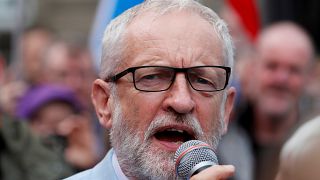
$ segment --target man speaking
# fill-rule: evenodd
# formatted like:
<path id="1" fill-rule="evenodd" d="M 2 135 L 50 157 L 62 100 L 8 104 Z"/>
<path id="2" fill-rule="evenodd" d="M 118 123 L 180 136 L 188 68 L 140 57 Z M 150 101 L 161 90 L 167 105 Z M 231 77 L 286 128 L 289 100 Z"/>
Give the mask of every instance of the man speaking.
<path id="1" fill-rule="evenodd" d="M 82 179 L 176 179 L 174 156 L 175 152 L 182 143 L 189 140 L 199 140 L 208 144 L 215 149 L 222 134 L 226 132 L 230 114 L 233 104 L 235 92 L 234 88 L 228 86 L 229 79 L 233 62 L 233 49 L 232 42 L 225 23 L 210 9 L 192 0 L 148 0 L 143 3 L 128 10 L 112 21 L 108 26 L 104 33 L 100 78 L 94 81 L 92 92 L 92 98 L 100 123 L 111 131 L 110 135 L 112 148 L 101 162 L 92 168 L 69 178 L 69 180 Z M 190 179 L 225 179 L 233 175 L 234 167 L 216 165 L 208 168 L 195 175 Z"/>

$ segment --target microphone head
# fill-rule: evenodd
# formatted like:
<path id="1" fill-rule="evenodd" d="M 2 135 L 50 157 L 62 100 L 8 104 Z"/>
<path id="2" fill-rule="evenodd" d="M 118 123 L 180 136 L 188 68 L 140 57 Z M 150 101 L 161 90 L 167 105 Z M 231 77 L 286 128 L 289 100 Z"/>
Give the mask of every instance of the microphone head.
<path id="1" fill-rule="evenodd" d="M 210 166 L 218 164 L 217 156 L 215 154 L 214 150 L 207 144 L 201 141 L 197 140 L 191 140 L 182 144 L 177 150 L 175 154 L 174 160 L 175 162 L 176 172 L 178 176 L 184 179 L 188 179 L 194 174 Z"/>

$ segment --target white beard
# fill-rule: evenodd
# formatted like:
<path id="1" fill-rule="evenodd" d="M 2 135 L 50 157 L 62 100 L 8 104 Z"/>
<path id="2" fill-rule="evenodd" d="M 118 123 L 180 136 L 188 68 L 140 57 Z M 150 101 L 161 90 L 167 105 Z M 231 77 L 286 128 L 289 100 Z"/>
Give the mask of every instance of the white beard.
<path id="1" fill-rule="evenodd" d="M 165 115 L 156 117 L 149 126 L 146 132 L 144 132 L 144 139 L 139 138 L 139 132 L 134 127 L 130 127 L 125 119 L 123 119 L 123 115 L 121 110 L 121 106 L 116 96 L 114 107 L 114 111 L 112 123 L 112 127 L 110 133 L 111 144 L 115 150 L 120 165 L 125 174 L 128 178 L 147 179 L 171 180 L 177 178 L 175 171 L 174 152 L 168 152 L 155 146 L 151 146 L 151 137 L 156 129 L 172 122 L 184 124 L 192 128 L 195 133 L 195 138 L 205 142 L 214 148 L 216 148 L 220 139 L 224 125 L 220 113 L 218 116 L 219 121 L 213 124 L 212 130 L 209 134 L 205 135 L 201 128 L 198 120 L 191 115 L 177 115 L 173 113 L 169 113 Z"/>

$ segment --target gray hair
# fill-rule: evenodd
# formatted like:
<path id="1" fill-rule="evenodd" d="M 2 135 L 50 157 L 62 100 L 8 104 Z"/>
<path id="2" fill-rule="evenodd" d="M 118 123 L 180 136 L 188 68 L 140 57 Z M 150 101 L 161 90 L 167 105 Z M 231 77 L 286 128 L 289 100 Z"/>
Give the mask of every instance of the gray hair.
<path id="1" fill-rule="evenodd" d="M 233 67 L 234 56 L 233 43 L 226 24 L 215 12 L 208 8 L 193 0 L 146 0 L 141 4 L 136 6 L 126 11 L 110 22 L 105 31 L 102 43 L 102 56 L 100 70 L 100 77 L 105 79 L 113 75 L 114 71 L 118 68 L 124 58 L 124 52 L 126 48 L 124 37 L 126 31 L 126 27 L 134 20 L 136 16 L 140 15 L 146 12 L 150 12 L 151 11 L 156 13 L 160 16 L 173 11 L 184 10 L 192 12 L 197 14 L 213 26 L 219 38 L 222 42 L 223 46 L 223 52 L 226 66 Z"/>

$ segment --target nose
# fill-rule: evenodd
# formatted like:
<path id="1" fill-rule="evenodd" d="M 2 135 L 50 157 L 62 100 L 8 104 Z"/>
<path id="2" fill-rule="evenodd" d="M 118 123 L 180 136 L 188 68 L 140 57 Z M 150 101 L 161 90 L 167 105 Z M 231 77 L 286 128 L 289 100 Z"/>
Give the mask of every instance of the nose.
<path id="1" fill-rule="evenodd" d="M 168 95 L 164 101 L 163 104 L 165 110 L 168 111 L 173 111 L 180 114 L 185 114 L 190 113 L 194 110 L 195 106 L 195 103 L 192 96 L 191 92 L 192 90 L 183 73 L 181 74 L 177 74 L 175 80 L 172 85 L 168 91 Z"/>
<path id="2" fill-rule="evenodd" d="M 279 83 L 283 83 L 287 82 L 290 76 L 290 74 L 289 70 L 285 69 L 278 69 L 275 73 L 277 82 Z"/>

